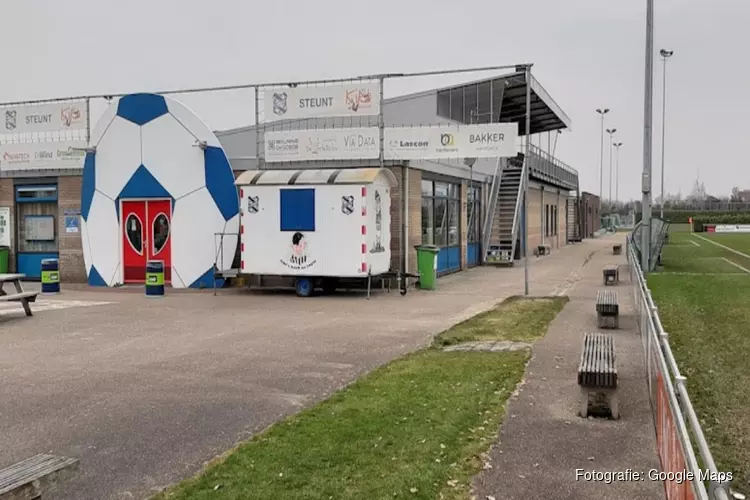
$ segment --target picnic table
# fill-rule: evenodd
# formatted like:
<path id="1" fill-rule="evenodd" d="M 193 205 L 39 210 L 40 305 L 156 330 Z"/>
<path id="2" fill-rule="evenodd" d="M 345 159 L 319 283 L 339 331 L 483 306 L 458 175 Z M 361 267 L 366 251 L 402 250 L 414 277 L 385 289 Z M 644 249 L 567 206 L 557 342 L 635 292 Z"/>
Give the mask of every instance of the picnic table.
<path id="1" fill-rule="evenodd" d="M 0 274 L 0 302 L 20 302 L 27 316 L 32 316 L 31 308 L 29 304 L 35 301 L 39 292 L 24 292 L 21 281 L 26 275 L 17 273 L 15 274 Z M 6 283 L 12 283 L 15 289 L 15 293 L 9 293 L 3 289 L 3 288 Z"/>

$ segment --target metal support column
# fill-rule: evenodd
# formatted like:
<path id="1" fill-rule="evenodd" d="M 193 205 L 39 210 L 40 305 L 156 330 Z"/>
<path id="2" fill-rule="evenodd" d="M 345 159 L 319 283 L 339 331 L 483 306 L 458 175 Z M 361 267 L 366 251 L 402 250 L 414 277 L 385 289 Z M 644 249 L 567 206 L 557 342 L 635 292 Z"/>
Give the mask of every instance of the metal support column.
<path id="1" fill-rule="evenodd" d="M 531 110 L 531 66 L 529 63 L 525 68 L 526 98 L 526 107 L 525 130 L 526 136 L 524 156 L 525 165 L 523 171 L 524 171 L 523 184 L 523 215 L 522 252 L 524 260 L 524 294 L 529 296 L 529 276 L 528 243 L 528 187 L 530 154 Z"/>
<path id="2" fill-rule="evenodd" d="M 654 0 L 647 0 L 646 19 L 645 72 L 644 121 L 643 163 L 642 184 L 642 204 L 641 263 L 644 274 L 650 270 L 651 216 L 652 157 L 653 85 L 653 69 L 654 47 L 653 34 Z"/>

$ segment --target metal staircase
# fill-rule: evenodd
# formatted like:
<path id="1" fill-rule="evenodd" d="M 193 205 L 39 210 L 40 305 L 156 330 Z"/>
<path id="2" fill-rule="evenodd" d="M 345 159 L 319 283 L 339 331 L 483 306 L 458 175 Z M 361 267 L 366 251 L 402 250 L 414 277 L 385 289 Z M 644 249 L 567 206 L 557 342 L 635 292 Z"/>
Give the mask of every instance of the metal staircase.
<path id="1" fill-rule="evenodd" d="M 512 265 L 515 257 L 522 209 L 523 178 L 525 163 L 517 158 L 509 159 L 502 170 L 498 162 L 490 193 L 490 204 L 485 222 L 484 232 L 485 263 L 490 264 L 501 264 Z"/>
<path id="2" fill-rule="evenodd" d="M 567 199 L 567 228 L 567 242 L 578 242 L 582 241 L 582 228 L 583 224 L 582 217 L 585 217 L 585 214 L 581 214 L 581 206 L 580 191 L 577 185 L 575 192 L 576 192 L 576 197 Z"/>

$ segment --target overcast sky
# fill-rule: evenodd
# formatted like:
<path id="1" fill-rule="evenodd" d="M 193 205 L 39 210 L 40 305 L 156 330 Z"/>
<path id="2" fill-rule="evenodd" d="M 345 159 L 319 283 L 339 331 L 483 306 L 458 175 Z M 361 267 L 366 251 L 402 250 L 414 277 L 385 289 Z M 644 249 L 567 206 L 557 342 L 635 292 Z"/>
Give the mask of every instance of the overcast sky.
<path id="1" fill-rule="evenodd" d="M 596 107 L 612 108 L 605 125 L 618 128 L 617 140 L 621 141 L 619 198 L 639 198 L 643 135 L 645 0 L 480 0 L 287 1 L 191 0 L 0 0 L 3 40 L 0 102 L 50 97 L 228 85 L 266 81 L 295 80 L 533 62 L 535 76 L 572 119 L 573 129 L 560 137 L 556 155 L 579 171 L 583 190 L 599 193 L 599 125 Z M 712 195 L 728 194 L 734 185 L 750 188 L 746 124 L 750 115 L 750 67 L 746 52 L 750 44 L 750 3 L 745 0 L 656 0 L 655 39 L 656 53 L 661 46 L 676 51 L 668 64 L 666 191 L 689 193 L 698 173 Z M 253 123 L 253 94 L 249 90 L 177 97 L 195 110 L 215 130 Z M 662 67 L 657 55 L 654 83 L 654 191 L 660 190 Z M 387 93 L 415 91 L 442 85 L 447 82 L 432 78 L 386 86 Z M 609 149 L 605 148 L 604 196 L 608 194 Z"/>

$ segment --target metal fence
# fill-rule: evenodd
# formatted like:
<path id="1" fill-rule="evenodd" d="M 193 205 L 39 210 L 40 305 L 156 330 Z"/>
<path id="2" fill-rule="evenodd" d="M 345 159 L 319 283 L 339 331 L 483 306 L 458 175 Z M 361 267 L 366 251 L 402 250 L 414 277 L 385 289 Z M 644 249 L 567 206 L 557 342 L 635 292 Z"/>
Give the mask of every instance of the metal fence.
<path id="1" fill-rule="evenodd" d="M 648 390 L 656 429 L 657 449 L 663 473 L 676 475 L 665 481 L 666 500 L 726 500 L 730 498 L 729 481 L 718 471 L 687 391 L 687 379 L 680 372 L 670 346 L 668 333 L 663 330 L 658 311 L 646 282 L 631 234 L 628 238 L 627 253 L 632 290 L 645 359 Z M 683 478 L 684 482 L 678 481 L 679 476 Z M 687 478 L 685 471 L 691 474 Z"/>

